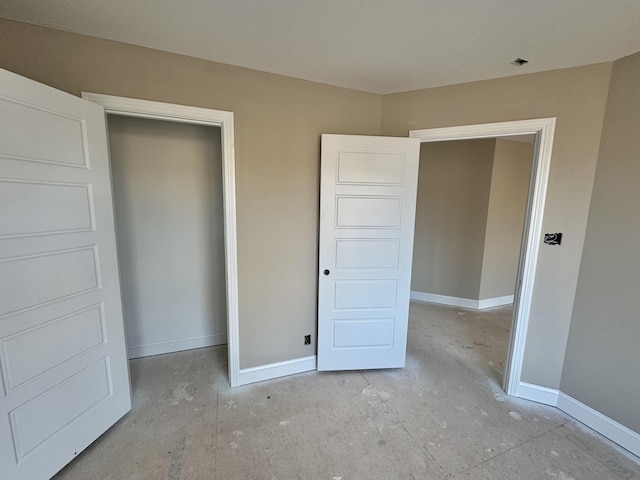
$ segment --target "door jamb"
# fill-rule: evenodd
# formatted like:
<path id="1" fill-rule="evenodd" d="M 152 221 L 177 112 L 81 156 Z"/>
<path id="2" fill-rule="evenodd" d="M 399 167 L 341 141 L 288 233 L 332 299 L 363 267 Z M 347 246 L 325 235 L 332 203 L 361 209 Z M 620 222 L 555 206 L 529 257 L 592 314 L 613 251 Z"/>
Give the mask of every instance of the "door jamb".
<path id="1" fill-rule="evenodd" d="M 421 142 L 432 142 L 499 137 L 514 135 L 535 134 L 536 138 L 525 224 L 520 257 L 514 303 L 514 312 L 510 339 L 503 378 L 503 388 L 508 395 L 517 396 L 518 388 L 521 382 L 523 363 L 540 242 L 542 235 L 542 227 L 556 118 L 547 118 L 417 130 L 409 130 L 409 138 L 419 138 Z"/>
<path id="2" fill-rule="evenodd" d="M 220 127 L 221 131 L 223 179 L 224 237 L 225 243 L 227 319 L 228 370 L 230 386 L 234 387 L 238 385 L 239 367 L 239 322 L 237 245 L 235 175 L 234 122 L 233 112 L 194 107 L 86 92 L 82 92 L 82 98 L 103 106 L 106 114 L 145 118 Z"/>

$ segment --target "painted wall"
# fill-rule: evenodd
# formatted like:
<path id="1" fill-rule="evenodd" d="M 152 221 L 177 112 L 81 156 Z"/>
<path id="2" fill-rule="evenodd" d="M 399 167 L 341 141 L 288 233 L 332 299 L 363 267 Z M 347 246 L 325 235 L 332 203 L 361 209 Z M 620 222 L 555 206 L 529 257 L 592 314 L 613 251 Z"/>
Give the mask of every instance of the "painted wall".
<path id="1" fill-rule="evenodd" d="M 411 288 L 412 291 L 477 300 L 480 287 L 486 225 L 490 193 L 495 139 L 425 143 L 421 144 Z"/>
<path id="2" fill-rule="evenodd" d="M 0 19 L 0 67 L 77 95 L 87 91 L 233 111 L 236 119 L 237 199 L 238 204 L 240 351 L 242 368 L 301 357 L 315 353 L 313 347 L 303 346 L 303 335 L 316 332 L 317 255 L 319 171 L 319 134 L 330 133 L 405 135 L 409 129 L 416 129 L 557 116 L 557 124 L 543 228 L 548 232 L 564 232 L 563 247 L 541 247 L 522 380 L 551 388 L 559 388 L 579 268 L 612 64 L 608 63 L 384 96 L 362 93 L 35 26 Z"/>
<path id="3" fill-rule="evenodd" d="M 557 117 L 557 121 L 543 225 L 544 232 L 563 232 L 565 236 L 561 247 L 541 246 L 534 290 L 532 308 L 524 361 L 523 374 L 524 381 L 552 388 L 559 387 L 570 323 L 597 157 L 612 64 L 608 63 L 575 68 L 389 95 L 383 96 L 382 135 L 407 135 L 408 130 L 547 117 Z"/>
<path id="4" fill-rule="evenodd" d="M 640 153 L 640 53 L 619 60 L 614 63 L 586 236 L 561 386 L 562 391 L 640 434 L 640 294 Z"/>
<path id="5" fill-rule="evenodd" d="M 226 303 L 222 179 L 222 154 L 220 128 L 110 115 L 108 123 L 119 260 L 125 322 L 130 356 L 161 353 L 206 345 L 226 343 Z"/>
<path id="6" fill-rule="evenodd" d="M 196 59 L 188 57 L 0 19 L 0 67 L 76 95 L 85 91 L 232 111 L 235 116 L 235 140 L 237 184 L 240 342 L 240 365 L 244 368 L 307 356 L 315 353 L 315 340 L 310 347 L 304 345 L 304 334 L 316 334 L 320 133 L 380 134 L 381 96 L 374 95 Z"/>
<path id="7" fill-rule="evenodd" d="M 506 296 L 514 294 L 528 195 L 534 147 L 533 143 L 528 143 L 499 138 L 495 142 L 495 146 L 486 227 L 479 294 L 479 300 Z"/>

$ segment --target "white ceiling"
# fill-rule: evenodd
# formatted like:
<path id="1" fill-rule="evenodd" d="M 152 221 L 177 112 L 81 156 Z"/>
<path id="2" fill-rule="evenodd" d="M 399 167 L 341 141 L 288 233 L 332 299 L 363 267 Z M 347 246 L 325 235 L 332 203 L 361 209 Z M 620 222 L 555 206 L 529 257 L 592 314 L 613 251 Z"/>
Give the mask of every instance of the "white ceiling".
<path id="1" fill-rule="evenodd" d="M 249 68 L 375 93 L 390 93 L 609 61 L 640 51 L 640 0 L 45 0 L 0 0 L 0 17 L 12 19 Z M 510 64 L 517 56 L 531 60 L 528 65 L 519 68 Z"/>

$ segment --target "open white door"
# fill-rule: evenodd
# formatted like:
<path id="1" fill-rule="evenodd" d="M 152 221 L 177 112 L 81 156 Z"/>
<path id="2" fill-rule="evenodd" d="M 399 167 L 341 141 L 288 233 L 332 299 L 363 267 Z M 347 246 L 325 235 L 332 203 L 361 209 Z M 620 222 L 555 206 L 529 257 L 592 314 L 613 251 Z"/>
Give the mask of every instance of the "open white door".
<path id="1" fill-rule="evenodd" d="M 419 140 L 411 138 L 322 135 L 321 171 L 318 324 L 318 370 L 374 369 L 403 367 L 405 363 L 419 155 Z"/>
<path id="2" fill-rule="evenodd" d="M 115 245 L 112 201 L 104 113 L 102 107 L 0 69 L 0 377 L 0 476 L 3 480 L 48 479 L 104 432 L 130 409 L 130 393 Z"/>

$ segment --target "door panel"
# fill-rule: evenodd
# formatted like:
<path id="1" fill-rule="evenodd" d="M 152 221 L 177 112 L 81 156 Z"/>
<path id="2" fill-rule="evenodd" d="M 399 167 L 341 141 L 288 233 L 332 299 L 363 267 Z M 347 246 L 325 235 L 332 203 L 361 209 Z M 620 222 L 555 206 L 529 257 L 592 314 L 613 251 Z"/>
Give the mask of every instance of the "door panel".
<path id="1" fill-rule="evenodd" d="M 382 240 L 368 239 L 337 239 L 335 249 L 336 249 L 335 266 L 336 269 L 352 269 L 357 268 L 361 269 L 372 268 L 391 268 L 396 269 L 398 265 L 399 240 L 395 239 L 386 239 Z"/>
<path id="2" fill-rule="evenodd" d="M 101 107 L 0 69 L 0 469 L 3 479 L 46 479 L 53 475 L 130 409 L 130 393 L 115 245 L 110 177 L 103 111 Z"/>
<path id="3" fill-rule="evenodd" d="M 401 198 L 397 197 L 353 196 L 336 196 L 336 227 L 345 229 L 366 228 L 398 228 L 400 225 L 401 203 Z"/>
<path id="4" fill-rule="evenodd" d="M 322 135 L 322 148 L 320 216 L 318 370 L 329 370 L 403 367 L 405 362 L 411 268 L 419 151 L 418 139 L 333 135 Z"/>

